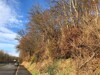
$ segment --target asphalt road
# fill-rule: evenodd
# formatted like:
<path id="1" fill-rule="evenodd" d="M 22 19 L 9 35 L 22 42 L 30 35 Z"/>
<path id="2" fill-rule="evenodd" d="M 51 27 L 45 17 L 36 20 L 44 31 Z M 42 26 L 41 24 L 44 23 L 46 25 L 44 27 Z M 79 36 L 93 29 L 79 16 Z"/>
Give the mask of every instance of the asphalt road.
<path id="1" fill-rule="evenodd" d="M 28 72 L 30 71 L 26 71 L 28 70 L 24 68 L 26 67 L 20 66 L 18 67 L 13 64 L 7 64 L 3 66 L 0 66 L 0 75 L 32 75 Z"/>
<path id="2" fill-rule="evenodd" d="M 29 73 L 31 72 L 27 71 L 27 69 L 25 67 L 21 66 L 17 68 L 19 69 L 18 70 L 17 75 L 29 75 L 33 75 Z"/>
<path id="3" fill-rule="evenodd" d="M 3 66 L 0 66 L 0 75 L 15 75 L 17 68 L 17 67 L 12 64 L 7 64 Z"/>

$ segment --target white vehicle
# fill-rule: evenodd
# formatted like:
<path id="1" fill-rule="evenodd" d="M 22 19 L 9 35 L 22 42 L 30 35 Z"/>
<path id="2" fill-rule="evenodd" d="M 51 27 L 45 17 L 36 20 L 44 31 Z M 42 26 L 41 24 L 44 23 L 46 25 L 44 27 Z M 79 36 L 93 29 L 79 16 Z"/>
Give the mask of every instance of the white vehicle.
<path id="1" fill-rule="evenodd" d="M 19 62 L 15 62 L 14 66 L 15 64 L 15 66 L 19 66 Z"/>

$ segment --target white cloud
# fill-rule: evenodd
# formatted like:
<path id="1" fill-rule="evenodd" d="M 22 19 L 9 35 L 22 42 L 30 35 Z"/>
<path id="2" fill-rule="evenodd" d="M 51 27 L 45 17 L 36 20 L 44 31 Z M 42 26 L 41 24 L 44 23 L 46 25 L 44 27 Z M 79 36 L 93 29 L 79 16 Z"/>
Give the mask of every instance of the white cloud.
<path id="1" fill-rule="evenodd" d="M 15 33 L 8 29 L 2 26 L 0 29 L 0 49 L 2 49 L 8 53 L 12 55 L 18 56 L 18 53 L 16 53 L 16 46 L 18 43 L 15 39 L 17 35 L 17 33 Z"/>
<path id="2" fill-rule="evenodd" d="M 0 26 L 0 32 L 5 33 L 15 33 L 5 27 L 4 26 Z"/>
<path id="3" fill-rule="evenodd" d="M 22 18 L 22 16 L 18 14 L 18 9 L 17 8 L 19 5 L 18 0 L 0 0 L 0 49 L 5 49 L 3 50 L 8 51 L 6 52 L 12 55 L 18 56 L 18 53 L 16 53 L 15 47 L 18 43 L 15 39 L 17 35 L 18 34 L 9 29 L 8 28 L 14 27 L 15 29 L 18 25 L 18 28 L 22 23 L 21 16 Z"/>
<path id="4" fill-rule="evenodd" d="M 5 48 L 3 47 L 11 48 L 16 46 L 12 44 L 10 44 L 0 43 L 0 48 Z"/>
<path id="5" fill-rule="evenodd" d="M 21 16 L 23 15 L 19 15 L 19 11 L 18 13 L 19 10 L 17 9 L 19 6 L 19 4 L 17 0 L 9 0 L 11 1 L 5 0 L 0 0 L 0 27 L 1 25 L 5 26 L 3 25 L 8 26 L 9 24 L 9 27 L 14 27 L 19 25 L 20 27 L 22 24 Z"/>
<path id="6" fill-rule="evenodd" d="M 0 48 L 3 49 L 5 48 L 4 52 L 8 53 L 9 54 L 14 56 L 18 56 L 20 54 L 16 53 L 16 49 L 15 48 L 16 46 L 12 44 L 10 44 L 0 43 Z"/>
<path id="7" fill-rule="evenodd" d="M 8 6 L 4 3 L 2 2 L 4 1 L 0 1 L 0 25 L 4 25 L 8 22 L 10 17 L 12 16 L 8 14 L 12 13 L 11 12 L 11 9 L 8 7 L 10 6 Z"/>
<path id="8" fill-rule="evenodd" d="M 11 43 L 16 44 L 17 42 L 15 39 L 18 34 L 13 32 L 10 30 L 4 27 L 1 27 L 0 30 L 0 36 L 1 34 L 0 38 L 0 42 Z"/>

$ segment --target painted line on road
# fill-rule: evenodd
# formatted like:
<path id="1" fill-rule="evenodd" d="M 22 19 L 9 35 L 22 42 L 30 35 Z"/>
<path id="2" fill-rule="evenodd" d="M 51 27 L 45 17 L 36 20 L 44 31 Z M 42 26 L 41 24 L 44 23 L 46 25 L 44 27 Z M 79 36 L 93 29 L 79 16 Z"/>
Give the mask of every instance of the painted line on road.
<path id="1" fill-rule="evenodd" d="M 19 65 L 16 71 L 15 75 L 18 75 Z"/>

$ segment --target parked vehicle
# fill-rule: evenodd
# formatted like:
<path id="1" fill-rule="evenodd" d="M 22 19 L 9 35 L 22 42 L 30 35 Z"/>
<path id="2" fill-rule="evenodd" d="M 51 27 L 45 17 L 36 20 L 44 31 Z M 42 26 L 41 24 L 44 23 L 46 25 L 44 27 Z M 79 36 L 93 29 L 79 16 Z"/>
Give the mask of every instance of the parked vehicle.
<path id="1" fill-rule="evenodd" d="M 14 66 L 15 64 L 15 66 L 19 66 L 19 62 L 15 62 Z"/>

